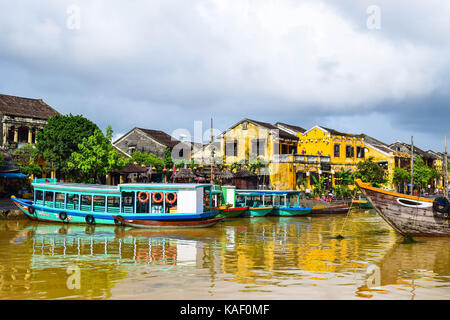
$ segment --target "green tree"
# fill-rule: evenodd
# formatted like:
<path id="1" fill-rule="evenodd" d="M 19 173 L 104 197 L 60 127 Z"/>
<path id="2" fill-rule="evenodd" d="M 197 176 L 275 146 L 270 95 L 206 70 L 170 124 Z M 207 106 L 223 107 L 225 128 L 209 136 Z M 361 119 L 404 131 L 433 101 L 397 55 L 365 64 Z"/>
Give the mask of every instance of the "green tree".
<path id="1" fill-rule="evenodd" d="M 335 193 L 338 198 L 346 198 L 351 196 L 352 192 L 348 186 L 354 183 L 353 174 L 350 170 L 344 170 L 344 168 L 342 168 L 338 171 L 336 171 L 335 176 L 335 184 L 336 184 L 333 188 L 334 193 Z"/>
<path id="2" fill-rule="evenodd" d="M 354 176 L 360 179 L 364 182 L 370 182 L 373 186 L 378 187 L 388 182 L 387 176 L 387 170 L 377 163 L 373 161 L 374 157 L 370 157 L 364 161 L 357 164 L 357 170 Z"/>
<path id="3" fill-rule="evenodd" d="M 164 167 L 167 168 L 173 168 L 174 163 L 173 162 L 171 155 L 171 150 L 170 148 L 166 148 L 164 152 L 164 160 L 163 158 L 164 163 Z"/>
<path id="4" fill-rule="evenodd" d="M 322 176 L 318 179 L 314 176 L 312 176 L 314 183 L 312 187 L 312 195 L 315 196 L 321 196 L 326 194 L 326 180 L 324 176 Z"/>
<path id="5" fill-rule="evenodd" d="M 36 163 L 39 157 L 39 154 L 36 148 L 31 145 L 27 144 L 22 146 L 14 151 L 13 155 L 15 159 L 15 161 L 19 167 L 19 171 L 27 175 L 42 175 L 42 168 Z"/>
<path id="6" fill-rule="evenodd" d="M 405 184 L 409 182 L 410 180 L 410 172 L 402 168 L 397 167 L 394 170 L 394 172 L 393 176 L 392 183 L 398 186 L 402 184 Z"/>
<path id="7" fill-rule="evenodd" d="M 156 167 L 159 171 L 160 170 L 165 167 L 164 166 L 164 161 L 158 157 L 156 155 L 152 154 L 143 153 L 139 151 L 136 151 L 132 153 L 132 161 L 134 161 L 141 165 Z"/>
<path id="8" fill-rule="evenodd" d="M 80 182 L 91 183 L 101 183 L 100 177 L 103 177 L 115 169 L 121 169 L 128 163 L 129 159 L 125 158 L 112 146 L 111 141 L 112 134 L 107 132 L 108 137 L 105 137 L 99 128 L 91 136 L 83 138 L 82 143 L 78 144 L 78 151 L 72 153 L 71 157 L 67 163 L 69 168 L 80 170 L 81 174 L 77 178 Z"/>
<path id="9" fill-rule="evenodd" d="M 38 132 L 36 138 L 36 147 L 40 155 L 42 155 L 50 168 L 51 168 L 69 175 L 75 174 L 76 168 L 69 168 L 68 161 L 74 152 L 78 152 L 80 142 L 94 134 L 96 130 L 100 130 L 96 124 L 80 115 L 57 115 L 50 118 L 47 123 L 42 132 Z"/>
<path id="10" fill-rule="evenodd" d="M 418 156 L 414 159 L 413 172 L 413 178 L 414 184 L 419 184 L 423 187 L 427 187 L 429 179 L 435 179 L 439 178 L 439 175 L 437 171 L 433 168 L 428 167 L 420 156 Z"/>

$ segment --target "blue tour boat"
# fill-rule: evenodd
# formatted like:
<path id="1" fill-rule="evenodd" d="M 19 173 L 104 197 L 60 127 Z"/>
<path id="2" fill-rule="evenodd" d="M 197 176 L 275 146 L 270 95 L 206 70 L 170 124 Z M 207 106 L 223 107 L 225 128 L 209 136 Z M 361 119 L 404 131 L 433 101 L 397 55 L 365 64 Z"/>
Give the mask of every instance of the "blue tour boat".
<path id="1" fill-rule="evenodd" d="M 185 225 L 191 227 L 210 226 L 222 220 L 216 217 L 219 211 L 213 208 L 213 184 L 153 184 L 133 183 L 121 184 L 117 186 L 88 184 L 66 183 L 58 183 L 56 179 L 35 179 L 32 184 L 34 191 L 33 200 L 22 199 L 11 197 L 14 203 L 30 218 L 34 220 L 70 223 L 95 224 L 125 224 L 123 220 L 142 221 L 152 221 L 152 227 L 167 226 L 181 227 Z"/>
<path id="2" fill-rule="evenodd" d="M 274 208 L 266 214 L 273 216 L 297 216 L 311 213 L 313 207 L 305 207 L 300 204 L 300 197 L 301 191 L 291 190 L 286 191 L 266 190 L 237 190 L 236 195 L 244 198 L 245 203 L 248 203 L 249 199 L 253 202 L 249 205 L 252 208 L 257 208 L 261 207 L 266 208 Z"/>

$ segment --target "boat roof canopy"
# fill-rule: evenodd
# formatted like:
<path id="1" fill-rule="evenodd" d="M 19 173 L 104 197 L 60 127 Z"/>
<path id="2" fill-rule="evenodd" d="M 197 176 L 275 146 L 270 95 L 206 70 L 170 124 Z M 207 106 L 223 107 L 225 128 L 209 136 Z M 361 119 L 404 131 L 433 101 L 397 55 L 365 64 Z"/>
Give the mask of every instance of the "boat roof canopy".
<path id="1" fill-rule="evenodd" d="M 295 194 L 299 194 L 303 191 L 293 190 L 287 190 L 283 191 L 275 190 L 236 190 L 236 194 L 245 195 L 280 195 Z"/>
<path id="2" fill-rule="evenodd" d="M 120 184 L 116 186 L 110 185 L 93 184 L 71 183 L 56 182 L 56 179 L 35 179 L 32 184 L 34 188 L 42 190 L 55 190 L 80 193 L 86 192 L 99 193 L 115 193 L 117 194 L 126 191 L 134 191 L 138 190 L 147 191 L 163 191 L 167 190 L 174 191 L 182 189 L 192 189 L 212 187 L 214 185 L 208 184 L 172 184 L 150 183 L 130 183 Z"/>

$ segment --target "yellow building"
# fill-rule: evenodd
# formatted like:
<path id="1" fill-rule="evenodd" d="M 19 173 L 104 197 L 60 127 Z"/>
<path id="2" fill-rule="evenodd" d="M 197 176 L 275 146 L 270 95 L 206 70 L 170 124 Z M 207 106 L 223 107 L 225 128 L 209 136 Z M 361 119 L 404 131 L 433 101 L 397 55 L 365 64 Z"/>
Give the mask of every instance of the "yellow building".
<path id="1" fill-rule="evenodd" d="M 354 134 L 344 133 L 317 125 L 307 130 L 301 127 L 278 122 L 273 125 L 268 123 L 252 120 L 246 118 L 232 126 L 217 137 L 219 143 L 215 146 L 214 159 L 214 164 L 223 164 L 229 168 L 234 164 L 244 164 L 249 166 L 258 159 L 267 164 L 266 173 L 270 178 L 264 187 L 279 190 L 290 190 L 298 188 L 298 181 L 306 182 L 303 188 L 310 189 L 314 182 L 314 178 L 324 177 L 328 191 L 335 185 L 335 178 L 336 172 L 342 169 L 354 172 L 357 164 L 371 157 L 378 163 L 387 169 L 389 182 L 387 187 L 391 188 L 395 187 L 391 184 L 395 166 L 405 167 L 410 165 L 409 155 L 392 150 L 388 145 L 364 134 Z M 197 163 L 199 159 L 211 157 L 211 146 L 207 146 L 193 155 Z M 263 188 L 259 181 L 253 188 Z M 204 160 L 203 164 L 211 163 Z M 260 174 L 264 172 L 262 168 Z"/>
<path id="2" fill-rule="evenodd" d="M 386 144 L 378 140 L 364 134 L 353 134 L 340 132 L 335 130 L 316 125 L 310 129 L 302 133 L 297 134 L 299 138 L 298 145 L 298 151 L 299 155 L 303 155 L 304 161 L 297 168 L 297 175 L 307 177 L 308 187 L 312 185 L 314 181 L 312 177 L 325 177 L 328 189 L 335 185 L 335 174 L 342 169 L 349 171 L 354 172 L 358 163 L 372 157 L 374 161 L 383 166 L 388 172 L 388 187 L 393 188 L 392 181 L 395 166 L 404 166 L 406 161 L 409 165 L 409 155 L 394 151 Z"/>
<path id="3" fill-rule="evenodd" d="M 236 164 L 241 164 L 249 167 L 258 161 L 265 164 L 265 168 L 260 168 L 257 173 L 260 177 L 264 175 L 269 177 L 269 179 L 255 179 L 255 181 L 249 185 L 253 188 L 269 188 L 281 190 L 292 189 L 296 186 L 293 162 L 280 162 L 279 159 L 285 156 L 296 154 L 298 138 L 295 134 L 291 134 L 271 124 L 246 118 L 233 125 L 217 137 L 220 143 L 216 148 L 209 145 L 194 153 L 192 158 L 196 163 L 205 164 L 210 164 L 209 158 L 211 158 L 211 149 L 214 148 L 214 164 L 222 164 L 229 168 Z"/>

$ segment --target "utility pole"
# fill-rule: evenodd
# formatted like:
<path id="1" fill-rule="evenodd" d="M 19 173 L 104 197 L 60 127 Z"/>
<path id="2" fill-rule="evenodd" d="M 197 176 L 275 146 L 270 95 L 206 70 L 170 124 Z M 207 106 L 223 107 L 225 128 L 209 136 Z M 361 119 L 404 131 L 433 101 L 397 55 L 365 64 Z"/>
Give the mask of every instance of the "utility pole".
<path id="1" fill-rule="evenodd" d="M 213 136 L 213 119 L 211 116 L 211 127 L 210 131 L 211 139 L 211 176 L 210 183 L 213 183 L 214 175 L 214 153 Z"/>
<path id="2" fill-rule="evenodd" d="M 445 142 L 444 157 L 443 161 L 444 171 L 443 184 L 444 190 L 444 194 L 447 198 L 448 196 L 448 165 L 447 146 L 447 138 L 445 135 Z"/>
<path id="3" fill-rule="evenodd" d="M 411 136 L 411 172 L 411 187 L 410 194 L 413 195 L 413 174 L 414 168 L 413 170 L 414 160 L 414 151 L 413 136 Z"/>

